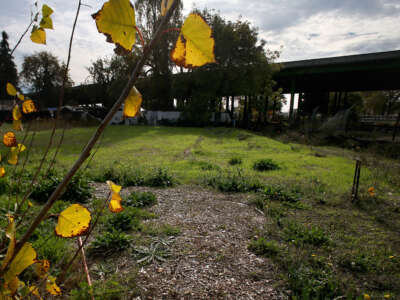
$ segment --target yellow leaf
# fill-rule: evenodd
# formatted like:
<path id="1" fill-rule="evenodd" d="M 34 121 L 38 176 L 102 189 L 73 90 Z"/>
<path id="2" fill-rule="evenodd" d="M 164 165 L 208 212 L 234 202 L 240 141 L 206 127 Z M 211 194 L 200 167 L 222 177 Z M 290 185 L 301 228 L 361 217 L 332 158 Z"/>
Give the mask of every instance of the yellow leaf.
<path id="1" fill-rule="evenodd" d="M 15 277 L 10 280 L 10 281 L 5 283 L 4 285 L 4 289 L 12 295 L 15 295 L 19 289 L 25 286 L 25 283 L 19 280 L 19 279 L 16 275 Z M 9 299 L 13 299 L 15 298 L 11 298 Z"/>
<path id="2" fill-rule="evenodd" d="M 42 299 L 39 293 L 39 292 L 38 288 L 34 285 L 33 285 L 30 287 L 29 288 L 30 293 L 36 297 L 36 298 L 41 300 Z"/>
<path id="3" fill-rule="evenodd" d="M 17 91 L 13 84 L 9 83 L 7 83 L 6 86 L 7 93 L 11 96 L 16 96 L 17 92 Z"/>
<path id="4" fill-rule="evenodd" d="M 121 191 L 122 187 L 113 183 L 112 181 L 106 181 L 106 182 L 108 185 L 111 191 L 111 192 L 115 193 L 119 193 Z"/>
<path id="5" fill-rule="evenodd" d="M 46 44 L 46 33 L 44 29 L 42 28 L 35 28 L 32 32 L 30 37 L 32 41 L 32 42 L 40 44 Z"/>
<path id="6" fill-rule="evenodd" d="M 53 23 L 51 17 L 47 16 L 49 17 L 43 17 L 40 22 L 40 27 L 44 29 L 53 29 Z"/>
<path id="7" fill-rule="evenodd" d="M 133 5 L 131 4 L 129 0 L 110 0 L 104 4 L 101 10 L 92 15 L 96 22 L 98 32 L 105 34 L 107 38 L 107 42 L 111 42 L 122 47 L 126 51 L 130 52 L 136 40 L 136 32 L 135 13 Z"/>
<path id="8" fill-rule="evenodd" d="M 17 131 L 21 131 L 22 129 L 22 120 L 13 120 L 13 125 L 12 125 L 14 130 Z"/>
<path id="9" fill-rule="evenodd" d="M 17 276 L 28 267 L 34 263 L 36 259 L 36 251 L 35 251 L 30 243 L 25 243 L 14 259 L 9 266 L 9 267 L 8 271 L 4 274 L 4 279 L 6 283 L 13 279 L 16 275 Z"/>
<path id="10" fill-rule="evenodd" d="M 58 222 L 55 231 L 58 236 L 65 237 L 73 237 L 80 236 L 85 234 L 89 228 L 89 226 L 91 219 L 91 215 L 88 209 L 79 204 L 73 204 L 62 212 L 60 214 L 58 218 Z"/>
<path id="11" fill-rule="evenodd" d="M 5 266 L 10 260 L 14 253 L 14 251 L 16 243 L 16 229 L 14 221 L 14 218 L 10 216 L 8 216 L 9 222 L 5 232 L 6 236 L 10 239 L 10 241 L 5 258 L 4 259 L 1 266 L 1 270 L 3 270 Z"/>
<path id="12" fill-rule="evenodd" d="M 112 196 L 109 205 L 109 210 L 114 213 L 118 213 L 122 211 L 123 211 L 124 208 L 121 205 L 122 198 L 120 197 L 119 193 L 121 190 L 121 186 L 115 184 L 111 181 L 107 181 L 106 183 L 107 183 L 112 193 Z"/>
<path id="13" fill-rule="evenodd" d="M 29 99 L 27 100 L 25 100 L 22 105 L 22 109 L 25 114 L 30 114 L 28 113 L 36 112 L 37 110 L 37 109 L 33 100 Z"/>
<path id="14" fill-rule="evenodd" d="M 53 12 L 53 11 L 48 5 L 44 4 L 43 3 L 42 10 L 42 16 L 45 17 L 49 17 Z"/>
<path id="15" fill-rule="evenodd" d="M 0 167 L 0 177 L 4 177 L 6 172 L 5 173 L 5 168 L 4 167 Z"/>
<path id="16" fill-rule="evenodd" d="M 49 261 L 44 259 L 45 260 L 40 260 L 36 261 L 35 266 L 35 270 L 38 277 L 41 278 L 46 275 L 50 267 L 50 263 Z"/>
<path id="17" fill-rule="evenodd" d="M 215 62 L 214 49 L 215 40 L 211 37 L 212 33 L 211 29 L 200 15 L 192 13 L 188 16 L 183 25 L 174 49 L 171 54 L 171 58 L 177 65 L 188 68 L 192 68 L 202 66 L 205 64 Z"/>
<path id="18" fill-rule="evenodd" d="M 161 5 L 161 15 L 164 16 L 165 16 L 167 12 L 170 8 L 174 0 L 162 0 Z"/>
<path id="19" fill-rule="evenodd" d="M 142 102 L 142 96 L 138 90 L 134 87 L 133 87 L 125 101 L 123 113 L 123 117 L 125 118 L 130 117 L 134 117 L 139 113 L 141 104 Z"/>
<path id="20" fill-rule="evenodd" d="M 46 290 L 51 294 L 57 296 L 61 295 L 61 289 L 57 286 L 56 282 L 56 278 L 52 276 L 48 276 L 46 284 Z"/>
<path id="21" fill-rule="evenodd" d="M 118 213 L 124 210 L 124 209 L 121 204 L 122 199 L 119 194 L 115 193 L 113 193 L 109 205 L 109 210 L 114 213 Z"/>
<path id="22" fill-rule="evenodd" d="M 13 120 L 20 120 L 22 118 L 22 114 L 18 105 L 15 105 L 12 112 L 13 118 Z"/>
<path id="23" fill-rule="evenodd" d="M 20 153 L 26 150 L 26 147 L 24 145 L 20 144 L 19 143 L 17 147 L 11 147 L 11 153 L 10 157 L 8 161 L 8 163 L 12 165 L 16 165 L 18 162 L 18 157 L 19 153 Z"/>
<path id="24" fill-rule="evenodd" d="M 9 131 L 10 132 L 6 132 L 3 137 L 3 142 L 6 147 L 13 147 L 17 146 L 17 142 L 15 134 L 13 132 Z"/>
<path id="25" fill-rule="evenodd" d="M 17 95 L 18 99 L 22 101 L 24 100 L 24 95 L 23 94 L 18 92 Z"/>

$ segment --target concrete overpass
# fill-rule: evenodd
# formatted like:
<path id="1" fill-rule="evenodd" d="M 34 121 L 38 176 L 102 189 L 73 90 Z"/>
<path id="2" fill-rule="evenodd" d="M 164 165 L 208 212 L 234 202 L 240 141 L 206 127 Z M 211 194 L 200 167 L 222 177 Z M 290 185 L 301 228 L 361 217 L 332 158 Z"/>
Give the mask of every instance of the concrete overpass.
<path id="1" fill-rule="evenodd" d="M 284 93 L 291 93 L 290 115 L 293 114 L 294 93 L 317 93 L 340 92 L 365 91 L 372 90 L 391 90 L 400 89 L 400 50 L 395 51 L 383 52 L 317 59 L 286 62 L 280 63 L 282 69 L 275 76 L 278 86 L 282 88 Z"/>

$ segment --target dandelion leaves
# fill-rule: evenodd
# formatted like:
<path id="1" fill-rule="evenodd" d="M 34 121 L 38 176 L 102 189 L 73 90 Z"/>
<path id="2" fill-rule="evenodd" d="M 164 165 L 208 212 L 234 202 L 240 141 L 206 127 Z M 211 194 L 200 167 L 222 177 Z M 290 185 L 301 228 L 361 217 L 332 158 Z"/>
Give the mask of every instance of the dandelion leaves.
<path id="1" fill-rule="evenodd" d="M 186 19 L 183 25 L 174 49 L 171 54 L 171 59 L 178 65 L 187 68 L 199 67 L 209 63 L 215 62 L 214 49 L 214 40 L 212 37 L 212 33 L 211 29 L 200 15 L 192 13 Z"/>
<path id="2" fill-rule="evenodd" d="M 131 4 L 129 0 L 110 0 L 104 4 L 101 10 L 91 16 L 95 19 L 97 28 L 99 33 L 103 33 L 107 38 L 107 42 L 113 43 L 122 48 L 125 52 L 130 52 L 136 40 L 136 32 L 135 13 L 133 5 Z"/>
<path id="3" fill-rule="evenodd" d="M 122 199 L 119 193 L 121 190 L 121 186 L 115 184 L 111 181 L 107 181 L 107 183 L 111 191 L 112 195 L 109 205 L 109 210 L 114 213 L 118 213 L 122 211 L 124 209 L 121 204 Z"/>
<path id="4" fill-rule="evenodd" d="M 42 7 L 42 18 L 38 27 L 37 25 L 33 26 L 30 38 L 31 38 L 32 42 L 40 44 L 46 44 L 46 33 L 44 29 L 53 29 L 53 22 L 50 16 L 53 12 L 53 11 L 50 7 L 45 4 Z"/>
<path id="5" fill-rule="evenodd" d="M 133 86 L 128 96 L 125 101 L 123 113 L 123 117 L 126 118 L 131 117 L 135 117 L 138 113 L 140 111 L 140 107 L 142 102 L 142 96 L 135 86 Z"/>
<path id="6" fill-rule="evenodd" d="M 60 213 L 55 231 L 56 234 L 61 237 L 69 238 L 84 235 L 88 230 L 91 219 L 91 215 L 88 209 L 83 206 L 79 204 L 73 204 Z"/>
<path id="7" fill-rule="evenodd" d="M 8 95 L 12 96 L 16 96 L 17 92 L 17 91 L 13 84 L 9 83 L 7 83 L 6 86 L 6 90 L 8 94 Z"/>
<path id="8" fill-rule="evenodd" d="M 161 5 L 161 15 L 164 16 L 165 16 L 167 12 L 170 8 L 174 0 L 162 0 Z"/>

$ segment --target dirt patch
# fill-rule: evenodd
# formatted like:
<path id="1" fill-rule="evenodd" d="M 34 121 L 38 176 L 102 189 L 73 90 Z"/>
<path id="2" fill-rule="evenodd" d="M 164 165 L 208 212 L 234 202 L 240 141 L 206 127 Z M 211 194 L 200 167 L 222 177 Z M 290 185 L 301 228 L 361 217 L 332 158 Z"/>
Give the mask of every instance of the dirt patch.
<path id="1" fill-rule="evenodd" d="M 151 191 L 157 195 L 158 204 L 151 209 L 159 216 L 156 222 L 178 226 L 181 232 L 171 247 L 172 256 L 165 262 L 161 263 L 157 262 L 142 268 L 139 272 L 138 284 L 143 291 L 143 296 L 136 299 L 286 299 L 285 295 L 274 288 L 278 283 L 276 276 L 276 268 L 270 260 L 257 257 L 247 250 L 247 245 L 255 229 L 264 227 L 264 217 L 255 211 L 255 209 L 247 205 L 249 195 L 240 194 L 221 194 L 195 186 L 181 186 L 177 188 L 163 189 L 153 189 L 140 187 L 124 189 L 126 193 L 133 191 Z M 97 186 L 98 197 L 104 190 L 103 186 Z"/>

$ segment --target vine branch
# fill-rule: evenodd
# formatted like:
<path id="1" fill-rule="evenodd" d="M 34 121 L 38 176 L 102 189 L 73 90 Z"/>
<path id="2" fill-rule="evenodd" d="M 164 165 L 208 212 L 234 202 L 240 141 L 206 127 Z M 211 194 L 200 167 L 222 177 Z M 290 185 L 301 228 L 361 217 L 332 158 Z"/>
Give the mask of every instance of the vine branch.
<path id="1" fill-rule="evenodd" d="M 134 85 L 142 69 L 150 54 L 150 52 L 154 47 L 164 28 L 170 19 L 180 0 L 174 0 L 174 1 L 166 15 L 162 20 L 154 36 L 147 47 L 148 51 L 144 51 L 143 55 L 137 64 L 131 75 L 120 96 L 103 120 L 87 144 L 77 160 L 65 176 L 60 184 L 59 184 L 28 229 L 22 238 L 17 243 L 12 257 L 0 273 L 0 278 L 8 268 L 7 268 L 38 226 L 42 221 L 55 202 L 60 196 L 67 185 L 86 159 L 90 156 L 90 152 L 109 123 L 122 104 L 128 96 L 130 91 Z M 79 9 L 80 7 L 81 1 L 79 1 Z"/>

